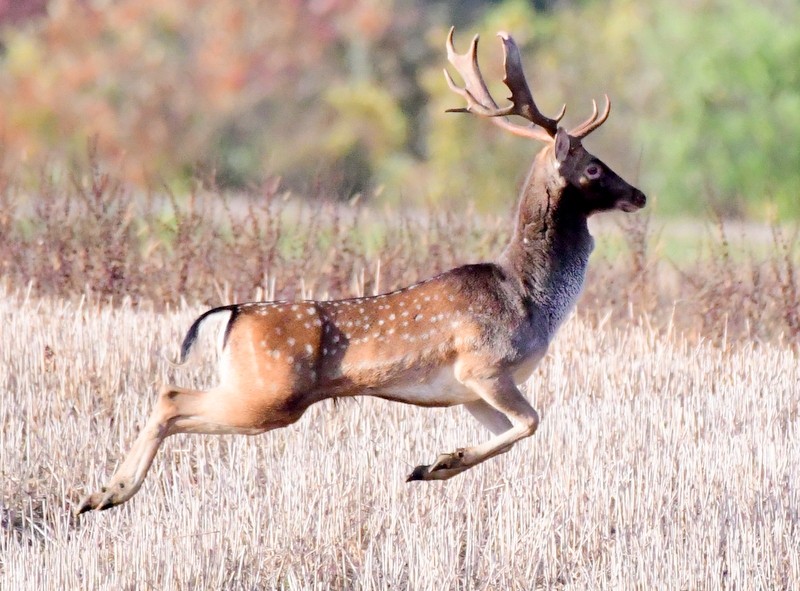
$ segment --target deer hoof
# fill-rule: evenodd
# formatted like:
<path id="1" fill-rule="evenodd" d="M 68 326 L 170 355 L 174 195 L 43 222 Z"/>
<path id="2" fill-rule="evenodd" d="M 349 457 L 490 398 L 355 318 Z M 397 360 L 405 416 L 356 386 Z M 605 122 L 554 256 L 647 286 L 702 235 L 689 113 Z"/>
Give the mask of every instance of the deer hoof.
<path id="1" fill-rule="evenodd" d="M 109 509 L 122 503 L 129 498 L 123 493 L 127 492 L 127 488 L 124 483 L 119 483 L 114 486 L 104 487 L 99 491 L 86 496 L 81 502 L 75 512 L 76 516 L 88 511 L 95 510 L 101 511 Z"/>
<path id="2" fill-rule="evenodd" d="M 427 476 L 430 466 L 428 465 L 419 465 L 414 468 L 410 475 L 406 478 L 406 482 L 427 480 L 429 479 Z"/>
<path id="3" fill-rule="evenodd" d="M 444 480 L 453 477 L 470 466 L 464 465 L 465 449 L 459 449 L 454 452 L 439 455 L 434 463 L 430 465 L 423 465 L 417 466 L 407 478 L 406 482 L 421 480 Z"/>

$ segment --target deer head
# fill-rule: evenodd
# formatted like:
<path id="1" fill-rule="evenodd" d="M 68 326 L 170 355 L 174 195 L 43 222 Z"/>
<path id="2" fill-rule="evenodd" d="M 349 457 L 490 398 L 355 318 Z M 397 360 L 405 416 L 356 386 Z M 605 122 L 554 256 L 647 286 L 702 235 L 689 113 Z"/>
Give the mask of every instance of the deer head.
<path id="1" fill-rule="evenodd" d="M 516 135 L 541 141 L 547 144 L 538 157 L 535 164 L 548 159 L 557 178 L 549 182 L 564 182 L 564 191 L 570 194 L 577 207 L 587 215 L 604 210 L 617 209 L 627 212 L 636 211 L 645 205 L 646 197 L 642 192 L 630 185 L 606 165 L 583 147 L 582 140 L 606 121 L 611 111 L 611 103 L 607 95 L 604 109 L 601 114 L 594 100 L 592 114 L 582 123 L 568 131 L 559 125 L 566 111 L 566 104 L 553 119 L 542 114 L 535 103 L 522 68 L 519 49 L 513 39 L 505 32 L 500 32 L 504 50 L 504 82 L 511 92 L 510 105 L 500 108 L 490 94 L 479 69 L 477 57 L 478 35 L 474 37 L 467 53 L 458 55 L 453 44 L 454 27 L 450 29 L 446 44 L 448 59 L 466 83 L 463 88 L 456 85 L 446 68 L 444 73 L 450 89 L 464 98 L 468 106 L 448 110 L 448 112 L 465 112 L 488 118 L 497 126 Z M 531 122 L 528 126 L 512 123 L 506 118 L 515 114 Z"/>

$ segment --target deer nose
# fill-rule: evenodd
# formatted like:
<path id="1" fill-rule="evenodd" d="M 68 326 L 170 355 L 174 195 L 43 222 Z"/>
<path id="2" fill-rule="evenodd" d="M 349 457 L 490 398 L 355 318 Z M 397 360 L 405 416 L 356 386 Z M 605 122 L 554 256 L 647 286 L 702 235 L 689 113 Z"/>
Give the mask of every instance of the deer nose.
<path id="1" fill-rule="evenodd" d="M 646 200 L 646 196 L 639 189 L 632 188 L 630 194 L 626 197 L 619 200 L 616 206 L 624 212 L 634 212 L 644 207 Z"/>

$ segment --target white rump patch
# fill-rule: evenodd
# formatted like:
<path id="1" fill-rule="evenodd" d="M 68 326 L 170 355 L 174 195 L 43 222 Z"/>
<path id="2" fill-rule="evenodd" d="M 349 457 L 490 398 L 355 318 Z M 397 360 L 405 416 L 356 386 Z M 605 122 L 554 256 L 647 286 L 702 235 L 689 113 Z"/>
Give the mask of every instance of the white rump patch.
<path id="1" fill-rule="evenodd" d="M 232 315 L 232 310 L 221 310 L 206 317 L 199 326 L 196 336 L 185 361 L 187 362 L 194 358 L 200 349 L 209 350 L 209 346 L 216 342 L 216 355 L 218 359 L 222 355 L 224 336 Z M 216 334 L 216 338 L 210 336 Z"/>

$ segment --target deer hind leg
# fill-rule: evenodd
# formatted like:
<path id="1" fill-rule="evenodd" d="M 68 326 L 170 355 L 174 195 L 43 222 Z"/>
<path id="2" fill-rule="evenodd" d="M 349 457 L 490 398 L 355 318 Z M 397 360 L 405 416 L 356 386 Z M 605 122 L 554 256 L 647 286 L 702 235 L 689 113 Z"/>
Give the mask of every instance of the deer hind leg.
<path id="1" fill-rule="evenodd" d="M 156 406 L 125 459 L 105 486 L 84 498 L 77 509 L 77 514 L 92 510 L 105 510 L 129 500 L 140 488 L 156 453 L 164 439 L 169 436 L 180 432 L 223 434 L 257 434 L 286 423 L 272 425 L 268 423 L 254 424 L 249 415 L 237 412 L 236 396 L 219 390 L 199 391 L 166 385 L 160 392 Z"/>
<path id="2" fill-rule="evenodd" d="M 441 454 L 433 464 L 416 466 L 406 481 L 421 480 L 443 480 L 448 479 L 486 460 L 509 450 L 515 442 L 534 434 L 539 424 L 539 416 L 518 389 L 511 375 L 504 375 L 498 377 L 478 379 L 468 379 L 463 382 L 481 397 L 479 401 L 468 404 L 467 409 L 489 429 L 497 434 L 485 443 L 476 446 L 458 449 L 454 452 Z"/>

